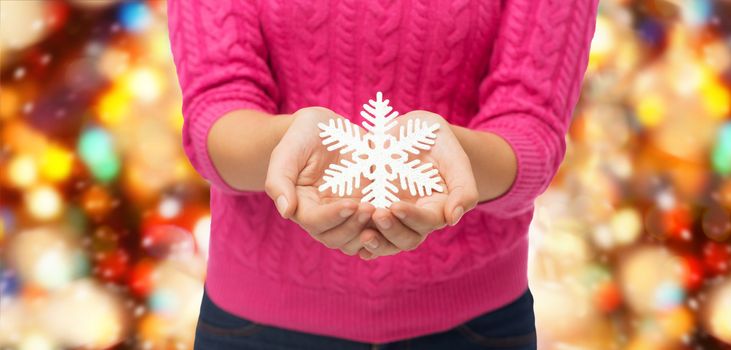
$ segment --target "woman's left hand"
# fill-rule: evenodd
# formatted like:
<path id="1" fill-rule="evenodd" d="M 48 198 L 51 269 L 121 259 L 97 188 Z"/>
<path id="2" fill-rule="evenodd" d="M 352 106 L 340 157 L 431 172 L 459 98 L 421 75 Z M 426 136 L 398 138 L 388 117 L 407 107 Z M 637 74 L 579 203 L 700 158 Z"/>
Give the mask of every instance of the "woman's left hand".
<path id="1" fill-rule="evenodd" d="M 464 213 L 475 207 L 478 199 L 478 191 L 469 159 L 447 121 L 439 115 L 424 111 L 413 111 L 396 119 L 399 125 L 406 125 L 409 119 L 420 119 L 427 122 L 440 124 L 436 141 L 431 150 L 415 156 L 410 154 L 410 158 L 432 163 L 439 172 L 445 184 L 443 192 L 424 197 L 406 196 L 408 192 L 400 192 L 401 200 L 392 204 L 389 209 L 377 209 L 371 217 L 377 229 L 364 229 L 359 238 L 364 247 L 359 254 L 362 258 L 369 259 L 379 256 L 392 255 L 405 250 L 412 250 L 420 245 L 431 232 L 447 225 L 456 225 Z"/>

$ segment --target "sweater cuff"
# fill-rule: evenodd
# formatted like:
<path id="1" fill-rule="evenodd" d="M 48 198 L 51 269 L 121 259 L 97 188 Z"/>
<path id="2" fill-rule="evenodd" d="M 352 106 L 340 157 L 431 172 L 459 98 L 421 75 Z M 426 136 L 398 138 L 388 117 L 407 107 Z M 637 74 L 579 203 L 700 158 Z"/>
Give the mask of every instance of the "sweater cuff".
<path id="1" fill-rule="evenodd" d="M 515 154 L 517 162 L 516 176 L 510 188 L 500 196 L 490 200 L 478 203 L 475 209 L 480 210 L 499 217 L 513 217 L 524 213 L 533 209 L 535 198 L 547 188 L 556 170 L 552 167 L 554 155 L 547 149 L 547 145 L 540 141 L 546 137 L 535 132 L 535 126 L 529 118 L 513 117 L 504 117 L 497 120 L 492 120 L 476 127 L 478 130 L 492 133 L 504 139 L 510 146 Z"/>
<path id="2" fill-rule="evenodd" d="M 247 109 L 252 110 L 265 111 L 265 109 L 255 103 L 247 101 L 235 99 L 208 99 L 210 100 L 200 102 L 189 111 L 192 122 L 188 129 L 189 136 L 188 140 L 184 140 L 184 147 L 194 166 L 201 176 L 207 180 L 211 186 L 225 193 L 236 195 L 240 195 L 256 193 L 252 191 L 244 191 L 236 189 L 226 182 L 220 174 L 213 163 L 208 150 L 207 141 L 208 135 L 212 126 L 217 121 L 228 113 L 237 110 Z"/>

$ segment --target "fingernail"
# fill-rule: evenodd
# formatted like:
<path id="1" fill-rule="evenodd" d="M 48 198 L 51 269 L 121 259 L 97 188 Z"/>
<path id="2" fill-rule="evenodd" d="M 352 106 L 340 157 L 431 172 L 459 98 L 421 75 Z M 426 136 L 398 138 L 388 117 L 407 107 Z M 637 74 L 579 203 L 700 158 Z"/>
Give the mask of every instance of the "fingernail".
<path id="1" fill-rule="evenodd" d="M 370 218 L 370 214 L 368 213 L 363 213 L 359 215 L 357 219 L 359 223 L 363 224 L 367 222 Z"/>
<path id="2" fill-rule="evenodd" d="M 389 229 L 391 226 L 392 225 L 391 220 L 390 220 L 387 218 L 380 218 L 375 220 L 378 226 L 382 229 Z"/>
<path id="3" fill-rule="evenodd" d="M 453 220 L 452 226 L 456 225 L 464 214 L 464 209 L 460 206 L 459 206 L 453 210 Z"/>
<path id="4" fill-rule="evenodd" d="M 354 209 L 342 209 L 339 214 L 342 218 L 346 218 L 352 215 L 355 211 Z"/>
<path id="5" fill-rule="evenodd" d="M 287 208 L 288 206 L 288 202 L 285 196 L 284 195 L 280 195 L 279 197 L 278 195 L 276 202 L 276 206 L 281 216 L 284 216 Z"/>
<path id="6" fill-rule="evenodd" d="M 371 249 L 377 249 L 379 245 L 379 244 L 378 240 L 374 238 L 366 242 L 365 243 L 366 246 Z"/>
<path id="7" fill-rule="evenodd" d="M 395 211 L 393 212 L 396 217 L 400 219 L 404 219 L 406 217 L 406 213 L 401 211 Z"/>

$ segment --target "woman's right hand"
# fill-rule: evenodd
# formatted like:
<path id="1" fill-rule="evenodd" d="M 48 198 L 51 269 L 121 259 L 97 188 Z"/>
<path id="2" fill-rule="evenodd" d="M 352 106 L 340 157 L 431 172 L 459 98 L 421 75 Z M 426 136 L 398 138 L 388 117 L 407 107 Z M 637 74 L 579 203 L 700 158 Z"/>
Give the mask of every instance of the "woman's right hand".
<path id="1" fill-rule="evenodd" d="M 367 203 L 360 203 L 360 192 L 353 193 L 353 197 L 338 197 L 327 191 L 320 192 L 317 187 L 323 182 L 322 178 L 325 170 L 333 163 L 338 163 L 342 156 L 338 151 L 329 152 L 320 140 L 318 123 L 326 123 L 333 118 L 343 118 L 327 108 L 319 107 L 310 107 L 299 110 L 292 115 L 293 121 L 271 155 L 265 183 L 265 191 L 272 199 L 281 215 L 296 222 L 315 239 L 331 249 L 338 249 L 349 255 L 355 255 L 363 247 L 358 238 L 370 220 L 375 208 Z"/>

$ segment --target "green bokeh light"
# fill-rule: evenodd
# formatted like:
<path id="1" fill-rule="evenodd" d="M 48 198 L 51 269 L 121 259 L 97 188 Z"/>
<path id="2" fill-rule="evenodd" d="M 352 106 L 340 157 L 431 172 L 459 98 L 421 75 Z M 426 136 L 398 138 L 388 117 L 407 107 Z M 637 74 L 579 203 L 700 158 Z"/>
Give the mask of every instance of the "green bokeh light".
<path id="1" fill-rule="evenodd" d="M 96 179 L 102 182 L 108 182 L 114 179 L 118 176 L 120 169 L 120 160 L 115 152 L 112 138 L 105 130 L 94 127 L 85 130 L 79 140 L 78 151 L 81 158 Z"/>

